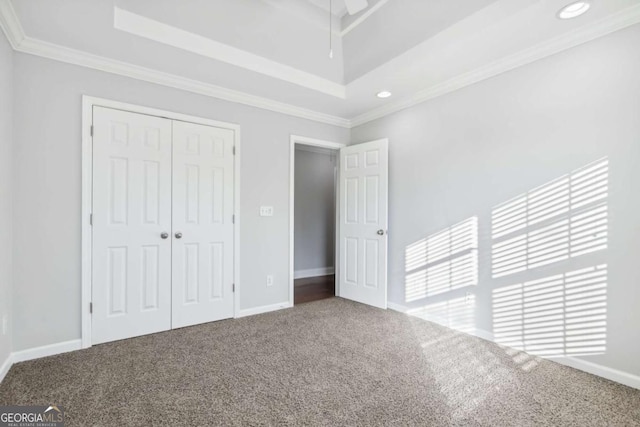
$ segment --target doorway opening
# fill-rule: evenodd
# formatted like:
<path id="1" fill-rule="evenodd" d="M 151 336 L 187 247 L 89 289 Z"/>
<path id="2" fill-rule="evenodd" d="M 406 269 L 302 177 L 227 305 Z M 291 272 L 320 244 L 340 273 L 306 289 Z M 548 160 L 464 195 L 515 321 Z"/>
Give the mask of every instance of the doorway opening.
<path id="1" fill-rule="evenodd" d="M 336 241 L 337 233 L 339 150 L 345 145 L 299 137 L 291 137 L 291 217 L 292 221 L 291 234 L 291 277 L 290 304 L 294 305 L 332 297 L 338 294 L 336 287 L 337 246 Z"/>

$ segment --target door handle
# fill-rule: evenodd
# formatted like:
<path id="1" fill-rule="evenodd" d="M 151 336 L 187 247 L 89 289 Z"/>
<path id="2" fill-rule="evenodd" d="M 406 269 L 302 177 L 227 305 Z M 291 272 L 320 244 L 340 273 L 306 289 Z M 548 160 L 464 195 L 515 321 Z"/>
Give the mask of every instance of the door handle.
<path id="1" fill-rule="evenodd" d="M 167 232 L 162 232 L 160 236 L 163 239 L 167 239 L 169 235 Z"/>
<path id="2" fill-rule="evenodd" d="M 381 236 L 385 234 L 384 230 L 380 229 L 377 231 L 377 234 Z"/>
<path id="3" fill-rule="evenodd" d="M 181 239 L 183 235 L 182 234 L 181 232 L 176 232 L 175 234 L 175 238 L 180 239 Z"/>

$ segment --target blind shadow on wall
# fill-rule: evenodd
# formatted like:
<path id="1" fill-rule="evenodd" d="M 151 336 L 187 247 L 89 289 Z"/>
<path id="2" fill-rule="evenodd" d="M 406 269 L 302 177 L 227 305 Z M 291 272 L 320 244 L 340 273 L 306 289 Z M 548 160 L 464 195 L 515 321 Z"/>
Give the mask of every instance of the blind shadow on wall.
<path id="1" fill-rule="evenodd" d="M 405 249 L 405 303 L 411 303 L 410 314 L 440 323 L 467 333 L 489 332 L 497 343 L 502 344 L 527 367 L 533 366 L 530 359 L 517 350 L 538 356 L 553 357 L 605 354 L 607 339 L 607 277 L 609 166 L 608 158 L 603 158 L 530 190 L 492 208 L 489 220 L 490 235 L 481 237 L 487 240 L 479 245 L 479 216 L 474 216 L 407 245 Z M 480 331 L 477 325 L 477 294 L 480 289 L 487 291 L 490 297 L 482 302 L 490 304 L 492 327 L 490 331 Z M 490 248 L 490 254 L 479 253 L 479 247 Z M 487 271 L 484 280 L 479 280 L 479 271 Z"/>

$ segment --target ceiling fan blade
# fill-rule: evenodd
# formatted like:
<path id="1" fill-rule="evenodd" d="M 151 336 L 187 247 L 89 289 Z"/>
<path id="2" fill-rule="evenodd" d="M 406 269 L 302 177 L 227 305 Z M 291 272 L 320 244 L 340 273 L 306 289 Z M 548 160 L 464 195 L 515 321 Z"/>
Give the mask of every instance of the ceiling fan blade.
<path id="1" fill-rule="evenodd" d="M 368 1 L 366 0 L 345 0 L 345 4 L 348 12 L 351 16 L 363 10 L 368 7 Z"/>

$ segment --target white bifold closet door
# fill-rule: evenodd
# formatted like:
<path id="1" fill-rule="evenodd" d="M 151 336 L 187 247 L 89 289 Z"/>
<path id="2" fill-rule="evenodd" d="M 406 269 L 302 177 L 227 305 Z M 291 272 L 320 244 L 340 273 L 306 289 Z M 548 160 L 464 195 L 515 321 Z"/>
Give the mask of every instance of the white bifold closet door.
<path id="1" fill-rule="evenodd" d="M 174 328 L 233 317 L 233 211 L 234 199 L 233 186 L 234 172 L 233 147 L 234 133 L 230 130 L 174 121 L 173 126 L 173 227 L 174 239 L 173 246 L 172 327 Z"/>
<path id="2" fill-rule="evenodd" d="M 233 131 L 94 106 L 93 116 L 92 285 L 92 343 L 97 344 L 225 318 L 233 316 L 233 169 Z"/>
<path id="3" fill-rule="evenodd" d="M 92 341 L 95 344 L 171 329 L 171 258 L 172 242 L 169 235 L 171 228 L 171 192 L 172 146 L 171 121 L 165 119 L 104 108 L 93 107 L 93 194 L 92 221 L 93 225 L 92 276 Z M 163 233 L 167 233 L 167 238 L 162 238 Z"/>

